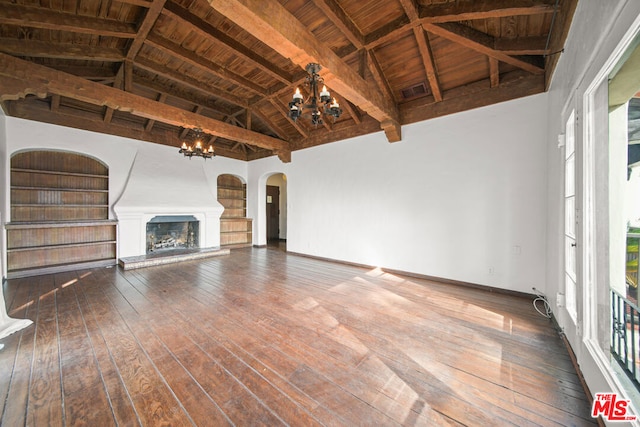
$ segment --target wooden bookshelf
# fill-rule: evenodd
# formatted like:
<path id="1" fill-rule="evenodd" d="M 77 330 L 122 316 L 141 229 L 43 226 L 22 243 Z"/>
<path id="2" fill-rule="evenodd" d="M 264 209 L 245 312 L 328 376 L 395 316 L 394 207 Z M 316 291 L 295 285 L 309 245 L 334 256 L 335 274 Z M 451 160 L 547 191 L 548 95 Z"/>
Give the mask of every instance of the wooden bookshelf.
<path id="1" fill-rule="evenodd" d="M 115 264 L 116 252 L 116 221 L 108 219 L 109 198 L 108 187 L 108 168 L 96 160 L 82 155 L 53 151 L 32 151 L 15 154 L 11 160 L 11 222 L 5 225 L 7 233 L 7 265 L 9 278 L 65 269 L 68 266 L 86 263 L 93 265 Z"/>
<path id="2" fill-rule="evenodd" d="M 221 246 L 248 246 L 252 244 L 252 219 L 246 217 L 246 186 L 239 178 L 226 174 L 218 176 L 218 200 L 225 208 L 220 219 L 220 242 Z"/>

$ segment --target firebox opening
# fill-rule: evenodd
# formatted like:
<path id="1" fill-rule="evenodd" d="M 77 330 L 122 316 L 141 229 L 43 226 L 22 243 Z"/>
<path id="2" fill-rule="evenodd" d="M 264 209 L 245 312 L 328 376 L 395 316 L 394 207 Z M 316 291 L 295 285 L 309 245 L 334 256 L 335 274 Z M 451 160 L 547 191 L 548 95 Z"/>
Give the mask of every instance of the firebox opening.
<path id="1" fill-rule="evenodd" d="M 157 216 L 151 219 L 146 225 L 146 253 L 184 249 L 199 248 L 199 222 L 193 215 L 182 215 L 180 216 Z"/>

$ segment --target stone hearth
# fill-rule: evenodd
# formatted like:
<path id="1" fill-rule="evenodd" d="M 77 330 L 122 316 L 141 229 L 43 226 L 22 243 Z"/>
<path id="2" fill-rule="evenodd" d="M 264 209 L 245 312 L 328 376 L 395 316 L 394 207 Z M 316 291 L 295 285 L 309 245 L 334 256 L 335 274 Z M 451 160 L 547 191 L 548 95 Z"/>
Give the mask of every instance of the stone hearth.
<path id="1" fill-rule="evenodd" d="M 201 259 L 225 255 L 228 255 L 231 251 L 227 248 L 223 249 L 217 248 L 208 248 L 204 249 L 178 249 L 173 251 L 153 253 L 146 255 L 119 258 L 119 266 L 126 270 L 149 267 L 174 263 Z"/>

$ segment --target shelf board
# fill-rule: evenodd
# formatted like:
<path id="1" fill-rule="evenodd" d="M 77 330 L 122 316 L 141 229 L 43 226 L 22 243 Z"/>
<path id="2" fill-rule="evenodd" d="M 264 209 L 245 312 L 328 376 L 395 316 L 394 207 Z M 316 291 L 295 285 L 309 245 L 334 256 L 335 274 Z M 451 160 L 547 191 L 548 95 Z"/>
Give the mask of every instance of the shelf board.
<path id="1" fill-rule="evenodd" d="M 83 247 L 95 246 L 105 244 L 116 244 L 116 240 L 111 240 L 107 241 L 99 241 L 89 242 L 75 243 L 54 245 L 42 246 L 38 246 L 15 248 L 7 249 L 7 253 L 12 253 L 33 251 L 38 250 L 52 250 L 64 248 Z"/>
<path id="2" fill-rule="evenodd" d="M 230 186 L 218 185 L 217 187 L 218 189 L 222 189 L 235 190 L 244 191 L 244 186 L 242 187 L 234 186 Z"/>
<path id="3" fill-rule="evenodd" d="M 84 204 L 11 204 L 11 207 L 49 207 L 72 208 L 88 208 L 86 207 L 95 208 L 108 208 L 108 204 L 104 205 Z"/>
<path id="4" fill-rule="evenodd" d="M 18 172 L 39 174 L 43 174 L 58 175 L 67 176 L 86 177 L 93 178 L 108 179 L 108 175 L 101 175 L 82 173 L 68 172 L 45 170 L 32 169 L 16 168 L 11 168 L 11 172 Z"/>
<path id="5" fill-rule="evenodd" d="M 107 189 L 92 189 L 70 188 L 48 187 L 26 186 L 11 186 L 11 190 L 26 190 L 49 191 L 55 191 L 78 192 L 84 192 L 103 193 L 107 193 L 110 191 Z"/>
<path id="6" fill-rule="evenodd" d="M 80 221 L 76 220 L 66 221 L 36 221 L 14 222 L 6 223 L 4 227 L 8 230 L 15 229 L 28 229 L 51 228 L 74 227 L 85 227 L 111 225 L 117 225 L 118 220 L 106 219 L 104 220 L 96 220 Z"/>

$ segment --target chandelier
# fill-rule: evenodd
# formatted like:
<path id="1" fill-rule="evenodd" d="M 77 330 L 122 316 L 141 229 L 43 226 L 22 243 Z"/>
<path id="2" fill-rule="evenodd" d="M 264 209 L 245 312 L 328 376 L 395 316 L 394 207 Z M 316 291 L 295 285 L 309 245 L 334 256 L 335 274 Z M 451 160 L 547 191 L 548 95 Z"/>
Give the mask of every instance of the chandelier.
<path id="1" fill-rule="evenodd" d="M 311 123 L 314 125 L 323 124 L 322 114 L 332 117 L 335 119 L 341 116 L 342 110 L 335 98 L 331 99 L 330 93 L 324 85 L 321 92 L 318 91 L 318 86 L 324 82 L 323 78 L 318 73 L 322 67 L 316 63 L 310 63 L 305 67 L 309 75 L 306 79 L 310 89 L 310 95 L 305 102 L 299 88 L 297 88 L 292 100 L 289 104 L 289 117 L 295 122 L 303 113 L 303 109 L 311 110 Z"/>
<path id="2" fill-rule="evenodd" d="M 212 145 L 209 145 L 209 148 L 205 150 L 203 147 L 203 133 L 200 128 L 196 128 L 192 130 L 194 131 L 193 141 L 194 141 L 192 145 L 188 145 L 184 141 L 179 151 L 179 152 L 185 156 L 190 158 L 194 156 L 203 157 L 205 160 L 214 156 L 214 150 Z"/>

